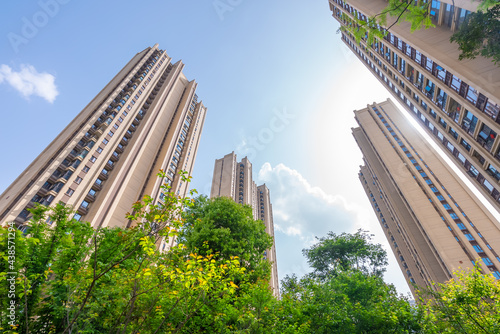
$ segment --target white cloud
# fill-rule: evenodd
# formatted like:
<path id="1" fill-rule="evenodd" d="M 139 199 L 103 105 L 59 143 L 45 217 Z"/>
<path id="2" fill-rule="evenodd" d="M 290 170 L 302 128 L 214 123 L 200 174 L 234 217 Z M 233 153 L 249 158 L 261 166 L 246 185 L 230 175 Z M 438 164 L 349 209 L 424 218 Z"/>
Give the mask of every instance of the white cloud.
<path id="1" fill-rule="evenodd" d="M 35 95 L 43 98 L 52 104 L 59 93 L 55 84 L 54 85 L 55 78 L 54 76 L 45 72 L 40 73 L 31 65 L 21 65 L 21 68 L 19 72 L 15 72 L 8 65 L 2 64 L 0 67 L 0 83 L 5 82 L 21 93 L 23 97 L 28 98 L 32 95 Z"/>
<path id="2" fill-rule="evenodd" d="M 266 183 L 270 191 L 273 210 L 277 259 L 280 279 L 289 274 L 295 273 L 301 276 L 311 271 L 301 251 L 309 247 L 316 242 L 316 237 L 323 237 L 330 231 L 337 233 L 348 232 L 353 234 L 362 224 L 358 211 L 349 205 L 342 196 L 329 194 L 319 187 L 314 187 L 297 171 L 282 164 L 272 167 L 269 163 L 265 163 L 261 168 L 258 174 L 258 183 Z"/>

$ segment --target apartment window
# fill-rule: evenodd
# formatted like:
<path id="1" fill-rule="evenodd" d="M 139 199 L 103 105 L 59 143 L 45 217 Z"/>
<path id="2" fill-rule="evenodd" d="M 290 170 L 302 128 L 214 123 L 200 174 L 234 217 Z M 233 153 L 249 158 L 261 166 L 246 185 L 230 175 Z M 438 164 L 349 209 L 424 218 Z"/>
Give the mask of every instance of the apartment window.
<path id="1" fill-rule="evenodd" d="M 90 167 L 89 166 L 86 166 L 81 170 L 86 173 L 90 170 Z"/>
<path id="2" fill-rule="evenodd" d="M 439 118 L 439 123 L 445 130 L 446 128 L 446 122 L 443 120 L 445 119 Z"/>
<path id="3" fill-rule="evenodd" d="M 475 240 L 473 236 L 469 233 L 467 234 L 465 234 L 465 237 L 468 239 L 466 240 L 473 241 Z"/>
<path id="4" fill-rule="evenodd" d="M 90 162 L 92 162 L 92 163 L 96 161 L 97 159 L 97 157 L 93 156 L 90 158 Z"/>
<path id="5" fill-rule="evenodd" d="M 462 124 L 463 129 L 467 131 L 470 135 L 473 135 L 476 127 L 477 126 L 478 118 L 474 116 L 475 115 L 470 112 L 471 111 L 465 110 L 465 114 L 463 119 Z"/>
<path id="6" fill-rule="evenodd" d="M 457 29 L 464 23 L 466 18 L 471 14 L 471 12 L 462 8 L 460 8 L 458 17 L 456 21 L 456 27 Z"/>
<path id="7" fill-rule="evenodd" d="M 444 15 L 444 19 L 443 23 L 450 28 L 451 28 L 453 20 L 454 14 L 455 9 L 453 5 L 449 4 L 446 4 L 444 9 L 445 11 Z"/>
<path id="8" fill-rule="evenodd" d="M 460 90 L 460 88 L 462 81 L 457 76 L 453 75 L 452 78 L 450 87 L 456 91 L 457 92 L 461 91 Z"/>
<path id="9" fill-rule="evenodd" d="M 441 5 L 440 1 L 432 0 L 430 14 L 432 21 L 437 22 L 439 17 L 440 5 Z"/>
<path id="10" fill-rule="evenodd" d="M 103 150 L 103 148 L 99 147 L 98 147 L 96 151 L 97 153 L 101 153 Z"/>
<path id="11" fill-rule="evenodd" d="M 109 144 L 109 140 L 105 139 L 104 138 L 102 142 L 105 146 L 108 142 Z"/>
<path id="12" fill-rule="evenodd" d="M 492 266 L 493 264 L 493 262 L 488 258 L 482 258 L 483 261 L 486 266 Z"/>
<path id="13" fill-rule="evenodd" d="M 80 184 L 82 180 L 82 178 L 81 177 L 77 177 L 74 182 L 78 184 Z"/>
<path id="14" fill-rule="evenodd" d="M 75 220 L 80 221 L 82 217 L 83 216 L 77 213 L 73 216 L 73 220 L 74 218 Z"/>
<path id="15" fill-rule="evenodd" d="M 468 151 L 470 151 L 471 147 L 472 146 L 463 139 L 461 139 L 460 144 Z"/>
<path id="16" fill-rule="evenodd" d="M 476 251 L 477 252 L 479 253 L 484 252 L 482 248 L 478 245 L 473 245 L 473 247 Z"/>
<path id="17" fill-rule="evenodd" d="M 450 127 L 449 132 L 456 140 L 458 138 L 458 134 L 454 129 Z"/>
<path id="18" fill-rule="evenodd" d="M 495 178 L 496 180 L 500 180 L 500 174 L 491 164 L 488 166 L 487 173 L 489 174 Z"/>
<path id="19" fill-rule="evenodd" d="M 500 112 L 500 105 L 496 104 L 493 102 L 489 100 L 486 103 L 485 110 L 484 108 L 484 113 L 491 117 L 492 119 L 497 120 L 497 118 Z"/>
<path id="20" fill-rule="evenodd" d="M 477 90 L 476 90 L 472 87 L 469 86 L 469 87 L 466 98 L 467 98 L 468 102 L 469 100 L 473 105 L 477 105 L 476 104 L 478 97 L 479 94 Z"/>
<path id="21" fill-rule="evenodd" d="M 84 200 L 81 204 L 81 207 L 86 208 L 89 206 L 89 202 L 88 202 Z"/>
<path id="22" fill-rule="evenodd" d="M 112 131 L 109 131 L 108 134 L 111 138 L 114 134 Z"/>
<path id="23" fill-rule="evenodd" d="M 114 129 L 118 129 L 119 126 L 116 122 L 114 126 L 113 125 Z"/>
<path id="24" fill-rule="evenodd" d="M 118 120 L 118 122 L 121 122 L 119 123 L 123 122 L 123 118 L 121 117 L 119 117 Z"/>
<path id="25" fill-rule="evenodd" d="M 485 124 L 483 124 L 478 135 L 478 142 L 484 147 L 488 150 L 491 150 L 492 146 L 497 134 Z"/>
<path id="26" fill-rule="evenodd" d="M 66 193 L 66 195 L 70 196 L 74 193 L 74 189 L 69 188 Z"/>

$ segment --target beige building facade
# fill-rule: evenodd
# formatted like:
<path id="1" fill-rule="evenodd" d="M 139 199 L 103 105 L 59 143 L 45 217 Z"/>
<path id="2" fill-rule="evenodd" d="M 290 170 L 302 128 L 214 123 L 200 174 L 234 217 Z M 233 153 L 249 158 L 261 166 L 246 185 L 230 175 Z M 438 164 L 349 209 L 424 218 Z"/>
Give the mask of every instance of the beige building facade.
<path id="1" fill-rule="evenodd" d="M 365 165 L 361 167 L 359 178 L 369 199 L 403 273 L 415 296 L 415 284 L 422 287 L 431 286 L 431 282 L 444 282 L 453 277 L 453 272 L 461 268 L 472 267 L 477 260 L 486 273 L 491 273 L 500 280 L 500 225 L 479 200 L 453 171 L 447 165 L 442 158 L 411 125 L 391 101 L 387 101 L 379 104 L 375 103 L 355 112 L 355 117 L 359 127 L 352 130 L 355 139 L 362 152 Z"/>
<path id="2" fill-rule="evenodd" d="M 279 284 L 277 266 L 272 207 L 269 190 L 265 184 L 257 186 L 252 177 L 252 165 L 246 156 L 238 163 L 236 154 L 233 152 L 226 155 L 221 159 L 217 159 L 215 163 L 210 196 L 211 198 L 224 196 L 232 199 L 238 203 L 252 206 L 254 219 L 262 221 L 265 225 L 266 231 L 273 239 L 273 244 L 272 248 L 266 251 L 264 256 L 271 264 L 271 272 L 270 285 L 275 295 L 279 295 Z"/>
<path id="3" fill-rule="evenodd" d="M 180 180 L 179 170 L 185 170 L 191 175 L 207 110 L 196 95 L 197 82 L 188 80 L 183 73 L 184 64 L 180 61 L 174 63 L 165 51 L 154 45 L 135 55 L 129 62 L 0 196 L 0 222 L 14 221 L 21 229 L 30 218 L 29 209 L 37 203 L 52 205 L 60 202 L 73 207 L 76 211 L 74 218 L 90 222 L 95 227 L 116 226 L 125 227 L 131 224 L 124 217 L 130 211 L 133 203 L 142 199 L 143 195 L 151 195 L 157 202 L 161 202 L 164 195 L 159 187 L 163 184 L 170 185 L 175 193 L 182 196 L 188 191 L 188 185 Z M 168 174 L 164 179 L 158 179 L 157 174 L 161 168 Z"/>
<path id="4" fill-rule="evenodd" d="M 471 13 L 475 11 L 480 2 L 465 0 L 432 0 L 430 10 L 431 18 L 436 27 L 422 30 L 411 33 L 409 22 L 401 22 L 391 27 L 386 37 L 382 40 L 376 39 L 372 45 L 367 45 L 366 39 L 358 43 L 346 29 L 341 30 L 342 40 L 347 46 L 404 107 L 423 127 L 461 170 L 496 208 L 500 210 L 500 103 L 500 68 L 487 59 L 481 57 L 471 60 L 458 60 L 459 51 L 457 45 L 450 43 L 450 37 Z M 383 0 L 329 0 L 330 9 L 335 19 L 344 27 L 352 22 L 354 18 L 364 21 L 373 16 L 382 12 L 388 2 Z M 388 17 L 388 27 L 395 21 L 395 17 Z"/>

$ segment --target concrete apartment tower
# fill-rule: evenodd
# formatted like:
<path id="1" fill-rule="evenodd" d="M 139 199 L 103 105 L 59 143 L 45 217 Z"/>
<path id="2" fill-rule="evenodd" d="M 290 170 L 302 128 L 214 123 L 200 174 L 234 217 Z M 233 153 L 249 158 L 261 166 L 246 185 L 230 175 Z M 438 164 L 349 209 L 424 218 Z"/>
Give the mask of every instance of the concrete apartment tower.
<path id="1" fill-rule="evenodd" d="M 153 196 L 155 203 L 163 198 L 160 187 L 162 183 L 171 184 L 173 191 L 182 196 L 186 194 L 189 185 L 181 182 L 178 170 L 184 170 L 191 174 L 205 118 L 206 109 L 195 94 L 197 85 L 195 81 L 189 81 L 182 72 L 184 65 L 180 60 L 174 64 L 166 53 L 155 45 L 135 55 L 129 62 L 3 193 L 0 197 L 0 222 L 15 221 L 21 229 L 30 216 L 28 209 L 39 203 L 50 205 L 61 202 L 73 206 L 76 211 L 74 218 L 91 222 L 93 226 L 126 226 L 130 223 L 125 218 L 125 214 L 130 211 L 132 204 L 147 194 Z M 168 174 L 162 181 L 156 175 L 161 168 Z"/>
<path id="2" fill-rule="evenodd" d="M 238 163 L 236 154 L 232 153 L 226 155 L 222 158 L 216 160 L 215 164 L 210 197 L 213 198 L 222 196 L 231 198 L 238 203 L 252 206 L 254 219 L 262 221 L 265 225 L 266 231 L 273 239 L 273 245 L 271 249 L 267 250 L 264 256 L 271 264 L 271 274 L 270 285 L 275 295 L 279 295 L 279 285 L 277 268 L 276 253 L 274 241 L 274 229 L 272 209 L 272 205 L 270 199 L 270 192 L 265 184 L 257 186 L 253 180 L 252 175 L 252 165 L 246 156 Z"/>
<path id="3" fill-rule="evenodd" d="M 391 27 L 386 37 L 368 46 L 365 39 L 358 43 L 348 31 L 342 31 L 342 40 L 347 46 L 406 109 L 409 113 L 415 117 L 438 144 L 496 208 L 500 208 L 500 93 L 500 67 L 495 65 L 491 61 L 480 56 L 473 60 L 458 61 L 459 51 L 457 45 L 449 43 L 450 37 L 476 8 L 480 2 L 467 0 L 427 1 L 431 4 L 430 14 L 436 27 L 411 33 L 409 22 L 402 22 Z M 382 0 L 329 0 L 329 4 L 334 17 L 342 27 L 351 22 L 354 17 L 364 20 L 382 12 L 389 2 Z M 388 26 L 395 21 L 395 17 L 388 17 Z"/>
<path id="4" fill-rule="evenodd" d="M 500 280 L 500 225 L 479 200 L 453 171 L 447 165 L 443 159 L 409 123 L 393 103 L 389 100 L 379 104 L 375 103 L 367 108 L 355 111 L 355 117 L 360 127 L 353 129 L 354 137 L 363 154 L 365 165 L 361 167 L 359 177 L 403 273 L 408 282 L 422 287 L 430 286 L 431 282 L 444 282 L 453 277 L 453 272 L 461 268 L 472 267 L 477 258 L 486 273 L 490 272 Z M 415 292 L 413 285 L 409 284 L 414 296 Z"/>

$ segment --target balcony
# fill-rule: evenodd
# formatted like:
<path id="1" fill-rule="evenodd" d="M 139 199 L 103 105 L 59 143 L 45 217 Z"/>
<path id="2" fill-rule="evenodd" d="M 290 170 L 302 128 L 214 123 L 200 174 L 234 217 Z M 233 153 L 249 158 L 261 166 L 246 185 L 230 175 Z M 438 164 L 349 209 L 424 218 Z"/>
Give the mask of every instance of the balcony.
<path id="1" fill-rule="evenodd" d="M 100 191 L 102 188 L 102 183 L 98 183 L 96 182 L 92 185 L 92 189 L 97 190 L 95 191 Z"/>
<path id="2" fill-rule="evenodd" d="M 123 153 L 124 149 L 123 145 L 119 144 L 116 148 L 115 151 L 118 153 Z"/>
<path id="3" fill-rule="evenodd" d="M 80 152 L 75 150 L 72 150 L 68 155 L 66 158 L 66 159 L 71 161 L 75 159 L 76 157 Z"/>
<path id="4" fill-rule="evenodd" d="M 120 140 L 120 145 L 125 146 L 127 145 L 129 141 L 127 137 L 123 137 L 121 141 Z"/>
<path id="5" fill-rule="evenodd" d="M 96 197 L 95 195 L 88 193 L 85 198 L 85 201 L 90 202 L 94 202 Z"/>
<path id="6" fill-rule="evenodd" d="M 105 173 L 103 169 L 100 173 L 99 178 L 104 179 L 102 180 L 107 180 L 109 172 L 108 174 L 106 171 Z"/>
<path id="7" fill-rule="evenodd" d="M 119 154 L 115 152 L 114 151 L 110 158 L 113 162 L 115 162 L 119 160 Z"/>
<path id="8" fill-rule="evenodd" d="M 62 176 L 64 174 L 61 171 L 57 170 L 49 177 L 48 181 L 53 182 L 54 182 Z"/>
<path id="9" fill-rule="evenodd" d="M 88 207 L 80 206 L 77 211 L 77 213 L 81 214 L 82 216 L 87 214 L 88 212 Z"/>

